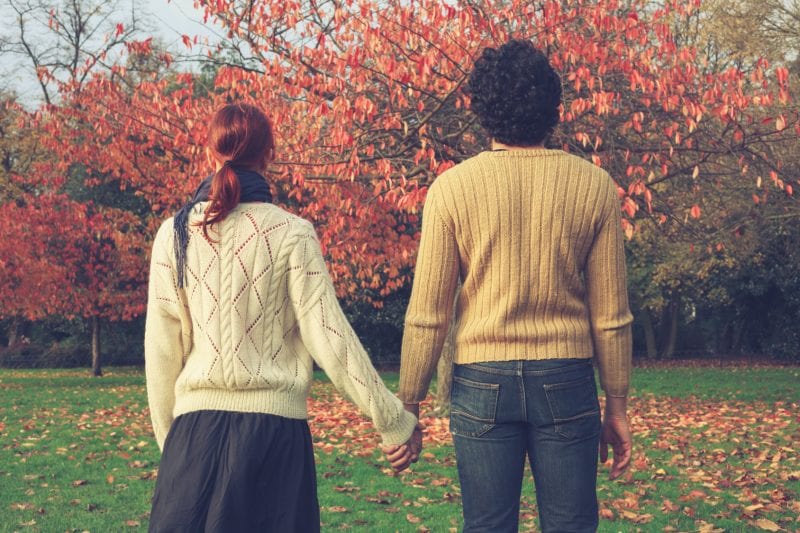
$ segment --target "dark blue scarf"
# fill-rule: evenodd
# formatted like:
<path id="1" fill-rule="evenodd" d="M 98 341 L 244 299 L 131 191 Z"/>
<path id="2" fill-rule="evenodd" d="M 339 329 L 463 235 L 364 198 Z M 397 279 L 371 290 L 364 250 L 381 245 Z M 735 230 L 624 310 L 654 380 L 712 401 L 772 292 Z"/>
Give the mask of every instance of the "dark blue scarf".
<path id="1" fill-rule="evenodd" d="M 174 217 L 174 248 L 179 289 L 184 287 L 185 276 L 186 254 L 189 238 L 188 223 L 190 212 L 198 202 L 207 201 L 212 182 L 213 174 L 203 180 L 193 195 L 190 201 L 179 210 Z M 272 197 L 268 183 L 263 175 L 250 170 L 234 168 L 235 173 L 239 179 L 241 192 L 240 197 L 240 202 L 272 202 Z"/>

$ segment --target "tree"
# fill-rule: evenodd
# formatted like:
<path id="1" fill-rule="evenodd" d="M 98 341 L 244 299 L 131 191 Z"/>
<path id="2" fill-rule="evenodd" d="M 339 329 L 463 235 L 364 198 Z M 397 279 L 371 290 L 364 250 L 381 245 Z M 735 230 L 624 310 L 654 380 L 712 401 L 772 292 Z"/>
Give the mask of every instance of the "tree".
<path id="1" fill-rule="evenodd" d="M 65 2 L 51 2 L 47 0 L 3 0 L 3 7 L 6 12 L 13 15 L 13 24 L 8 25 L 2 36 L 3 45 L 0 50 L 7 58 L 14 58 L 32 68 L 44 101 L 47 105 L 54 103 L 56 96 L 66 86 L 76 91 L 96 71 L 109 69 L 119 59 L 114 55 L 138 33 L 139 22 L 132 4 L 129 17 L 122 18 L 125 7 L 120 0 L 69 0 Z"/>
<path id="2" fill-rule="evenodd" d="M 69 299 L 59 311 L 63 315 L 77 315 L 89 320 L 92 337 L 91 345 L 93 374 L 99 377 L 102 373 L 100 334 L 102 318 L 110 321 L 129 320 L 143 313 L 146 305 L 146 296 L 142 289 L 146 283 L 147 264 L 146 259 L 148 248 L 142 221 L 128 211 L 98 206 L 90 202 L 81 203 L 65 198 L 65 207 L 74 213 L 74 224 L 66 233 L 66 246 L 57 257 L 70 267 L 71 274 L 67 291 Z"/>
<path id="3" fill-rule="evenodd" d="M 279 198 L 316 223 L 341 296 L 379 301 L 381 296 L 407 283 L 411 276 L 419 211 L 427 185 L 442 170 L 479 150 L 485 140 L 466 109 L 469 100 L 461 91 L 473 57 L 486 45 L 505 41 L 511 35 L 529 37 L 548 50 L 565 83 L 566 100 L 562 125 L 550 144 L 584 155 L 608 169 L 620 185 L 628 235 L 634 234 L 639 216 L 666 217 L 700 210 L 697 195 L 669 202 L 669 183 L 691 179 L 699 194 L 720 172 L 748 169 L 742 180 L 775 173 L 774 187 L 784 188 L 789 182 L 771 147 L 795 141 L 800 131 L 797 115 L 788 105 L 787 69 L 773 69 L 765 62 L 717 71 L 693 48 L 678 46 L 670 25 L 676 17 L 689 17 L 698 4 L 671 3 L 657 10 L 645 2 L 562 2 L 450 3 L 426 0 L 412 3 L 334 2 L 200 2 L 207 16 L 219 19 L 250 54 L 245 64 L 220 67 L 211 94 L 196 97 L 191 76 L 142 83 L 130 94 L 105 76 L 84 87 L 78 110 L 93 119 L 98 141 L 70 149 L 106 175 L 128 182 L 160 212 L 181 202 L 207 168 L 201 154 L 205 124 L 213 109 L 227 101 L 243 99 L 262 104 L 276 118 L 281 141 L 274 177 Z M 663 192 L 665 202 L 653 202 Z M 108 155 L 108 142 L 116 148 Z"/>
<path id="4" fill-rule="evenodd" d="M 0 269 L 4 283 L 0 297 L 0 317 L 9 318 L 8 345 L 14 345 L 18 337 L 18 332 L 23 320 L 39 318 L 48 307 L 49 299 L 39 299 L 35 293 L 37 286 L 46 283 L 51 274 L 58 278 L 58 273 L 49 273 L 41 255 L 42 250 L 38 245 L 44 236 L 38 230 L 42 227 L 35 224 L 36 217 L 13 202 L 29 191 L 23 178 L 36 162 L 44 160 L 46 156 L 39 140 L 40 132 L 32 123 L 30 114 L 17 104 L 15 97 L 9 93 L 0 96 L 0 205 L 1 217 L 4 221 L 4 237 L 0 245 L 3 250 L 0 254 Z M 22 300 L 17 293 L 32 295 Z M 20 223 L 29 219 L 32 225 L 26 226 Z M 42 306 L 35 309 L 31 304 Z M 27 270 L 28 276 L 22 275 Z"/>
<path id="5" fill-rule="evenodd" d="M 725 210 L 715 205 L 716 194 L 752 205 L 754 193 L 762 205 L 777 199 L 792 217 L 797 214 L 795 164 L 790 156 L 800 134 L 800 117 L 790 102 L 789 69 L 752 57 L 724 64 L 686 36 L 685 23 L 698 16 L 699 2 L 668 2 L 661 6 L 642 0 L 585 2 L 581 0 L 499 2 L 426 0 L 387 3 L 368 0 L 260 1 L 200 0 L 206 17 L 220 20 L 229 30 L 230 48 L 211 55 L 214 87 L 200 86 L 192 73 L 129 75 L 130 60 L 95 70 L 78 84 L 64 83 L 61 100 L 46 113 L 47 147 L 58 162 L 37 175 L 39 186 L 56 191 L 65 185 L 73 162 L 80 161 L 90 186 L 117 183 L 147 201 L 156 217 L 174 211 L 209 169 L 202 153 L 207 121 L 216 108 L 232 100 L 246 100 L 267 108 L 279 131 L 278 159 L 270 172 L 276 201 L 315 222 L 340 297 L 377 304 L 411 280 L 422 204 L 428 184 L 443 170 L 480 150 L 487 142 L 468 109 L 469 98 L 461 91 L 474 59 L 484 46 L 502 43 L 512 36 L 530 38 L 548 52 L 564 83 L 565 103 L 560 127 L 549 143 L 585 157 L 606 168 L 618 183 L 627 236 L 643 235 L 639 249 L 679 257 L 680 249 L 660 250 L 647 244 L 673 238 L 709 253 L 693 264 L 714 260 L 718 245 L 727 246 L 727 234 L 708 230 Z M 126 53 L 147 64 L 174 59 L 154 49 L 152 39 L 125 42 Z M 677 303 L 664 303 L 680 311 L 684 293 L 672 292 Z M 156 224 L 144 214 L 142 224 L 151 235 Z"/>
<path id="6" fill-rule="evenodd" d="M 4 279 L 0 287 L 0 318 L 10 318 L 9 346 L 16 344 L 19 325 L 23 319 L 36 320 L 60 312 L 67 304 L 67 293 L 64 289 L 70 283 L 71 267 L 58 259 L 66 243 L 63 235 L 53 231 L 54 221 L 65 221 L 72 217 L 72 212 L 60 208 L 62 198 L 47 196 L 38 198 L 23 198 L 0 205 L 0 220 L 2 224 L 2 238 L 0 242 L 0 278 Z"/>
<path id="7" fill-rule="evenodd" d="M 100 320 L 128 320 L 144 311 L 144 286 L 147 264 L 144 238 L 147 213 L 120 189 L 92 187 L 101 180 L 79 160 L 65 158 L 70 154 L 52 149 L 60 141 L 48 137 L 64 127 L 91 135 L 91 116 L 65 113 L 76 106 L 83 86 L 95 75 L 107 76 L 123 86 L 165 71 L 167 67 L 163 56 L 136 53 L 141 48 L 151 49 L 152 39 L 133 41 L 140 31 L 140 22 L 132 5 L 127 17 L 123 2 L 111 1 L 74 0 L 64 3 L 49 3 L 45 0 L 7 0 L 3 6 L 15 14 L 15 24 L 6 30 L 1 51 L 6 58 L 15 56 L 35 71 L 44 104 L 27 122 L 40 134 L 33 137 L 38 149 L 57 156 L 32 162 L 25 170 L 16 169 L 17 178 L 8 182 L 20 184 L 6 198 L 20 208 L 34 211 L 43 229 L 33 242 L 43 247 L 4 265 L 20 282 L 10 289 L 10 298 L 28 299 L 30 291 L 25 287 L 33 264 L 57 274 L 67 268 L 65 279 L 40 286 L 39 291 L 47 301 L 34 313 L 30 311 L 30 299 L 24 316 L 36 318 L 53 314 L 82 317 L 90 321 L 92 335 L 92 364 L 94 375 L 101 375 L 100 338 Z M 5 235 L 3 243 L 15 248 L 15 237 Z M 60 224 L 56 220 L 60 213 L 69 213 L 69 217 Z M 26 144 L 15 144 L 17 152 Z M 50 242 L 59 242 L 59 247 L 49 246 Z M 83 142 L 79 137 L 71 137 L 74 142 Z M 19 322 L 14 318 L 12 328 Z"/>

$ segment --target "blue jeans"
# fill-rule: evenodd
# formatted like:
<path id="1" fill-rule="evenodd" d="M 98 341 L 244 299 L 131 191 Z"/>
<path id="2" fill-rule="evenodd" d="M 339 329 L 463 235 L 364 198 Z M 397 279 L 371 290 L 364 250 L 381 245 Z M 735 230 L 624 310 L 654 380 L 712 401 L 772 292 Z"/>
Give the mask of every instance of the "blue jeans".
<path id="1" fill-rule="evenodd" d="M 590 360 L 578 359 L 490 362 L 454 366 L 452 391 L 450 428 L 453 435 L 462 495 L 465 532 L 514 532 L 518 530 L 519 506 L 525 458 L 529 459 L 534 479 L 541 528 L 543 532 L 595 532 L 598 525 L 596 483 L 601 420 L 593 369 Z"/>

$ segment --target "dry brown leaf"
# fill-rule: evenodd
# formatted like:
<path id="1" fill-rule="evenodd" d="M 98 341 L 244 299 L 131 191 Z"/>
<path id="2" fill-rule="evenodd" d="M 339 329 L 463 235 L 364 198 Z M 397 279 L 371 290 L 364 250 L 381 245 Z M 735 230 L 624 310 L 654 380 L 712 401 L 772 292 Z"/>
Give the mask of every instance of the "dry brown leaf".
<path id="1" fill-rule="evenodd" d="M 421 522 L 421 518 L 420 518 L 416 516 L 411 513 L 407 513 L 406 517 L 407 521 L 413 524 L 416 524 Z"/>
<path id="2" fill-rule="evenodd" d="M 754 521 L 755 526 L 762 530 L 775 532 L 782 531 L 782 529 L 779 525 L 769 519 L 763 518 Z"/>
<path id="3" fill-rule="evenodd" d="M 615 517 L 614 513 L 611 509 L 605 508 L 601 508 L 599 512 L 599 515 L 601 519 L 612 521 Z"/>

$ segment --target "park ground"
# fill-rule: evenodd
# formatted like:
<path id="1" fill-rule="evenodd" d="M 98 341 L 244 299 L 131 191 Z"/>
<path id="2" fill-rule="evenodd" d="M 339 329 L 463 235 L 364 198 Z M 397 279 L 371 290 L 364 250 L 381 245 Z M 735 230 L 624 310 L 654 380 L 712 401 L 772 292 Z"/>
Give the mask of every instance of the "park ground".
<path id="1" fill-rule="evenodd" d="M 632 469 L 621 479 L 610 483 L 602 466 L 598 489 L 601 505 L 600 532 L 657 531 L 677 532 L 800 531 L 800 464 L 797 444 L 800 440 L 800 367 L 759 365 L 723 367 L 689 365 L 635 369 L 629 411 L 636 439 Z M 142 370 L 133 368 L 111 368 L 103 378 L 91 378 L 86 370 L 0 370 L 0 532 L 145 531 L 160 453 L 151 435 Z M 316 452 L 323 531 L 456 531 L 461 527 L 459 490 L 453 452 L 446 419 L 424 415 L 428 435 L 422 461 L 400 475 L 393 475 L 380 455 L 378 438 L 368 423 L 338 395 L 322 374 L 313 386 L 309 407 Z M 523 494 L 520 530 L 537 531 L 535 498 L 529 474 Z M 397 386 L 397 373 L 382 373 L 390 389 Z M 423 404 L 423 412 L 432 413 L 430 404 Z"/>

